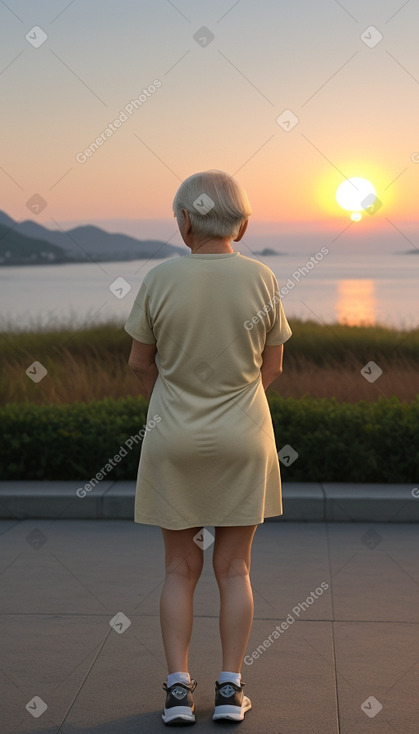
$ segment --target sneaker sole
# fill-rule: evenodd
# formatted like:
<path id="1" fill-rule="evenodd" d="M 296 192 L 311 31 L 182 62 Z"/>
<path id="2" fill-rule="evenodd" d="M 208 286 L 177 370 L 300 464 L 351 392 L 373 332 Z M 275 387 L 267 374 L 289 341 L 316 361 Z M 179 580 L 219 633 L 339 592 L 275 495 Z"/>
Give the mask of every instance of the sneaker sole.
<path id="1" fill-rule="evenodd" d="M 243 700 L 242 707 L 235 706 L 231 705 L 219 705 L 215 707 L 213 716 L 213 720 L 225 719 L 229 720 L 238 721 L 242 721 L 246 712 L 251 709 L 252 705 L 250 700 L 247 696 L 243 696 Z"/>
<path id="2" fill-rule="evenodd" d="M 186 725 L 195 723 L 195 715 L 192 713 L 190 708 L 186 706 L 178 706 L 164 711 L 162 715 L 163 722 L 168 725 L 175 724 L 182 724 Z"/>

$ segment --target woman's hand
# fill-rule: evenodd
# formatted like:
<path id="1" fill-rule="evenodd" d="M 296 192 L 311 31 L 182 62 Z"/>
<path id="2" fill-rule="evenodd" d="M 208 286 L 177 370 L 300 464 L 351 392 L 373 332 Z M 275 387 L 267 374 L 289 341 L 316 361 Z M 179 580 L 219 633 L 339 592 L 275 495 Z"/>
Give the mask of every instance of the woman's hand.
<path id="1" fill-rule="evenodd" d="M 261 371 L 262 383 L 265 390 L 282 372 L 284 345 L 266 345 L 262 354 L 263 364 L 262 362 Z"/>
<path id="2" fill-rule="evenodd" d="M 141 389 L 140 393 L 149 400 L 151 396 L 158 374 L 158 369 L 154 359 L 157 352 L 157 348 L 155 344 L 147 344 L 133 339 L 131 351 L 128 364 L 139 379 L 141 384 Z"/>

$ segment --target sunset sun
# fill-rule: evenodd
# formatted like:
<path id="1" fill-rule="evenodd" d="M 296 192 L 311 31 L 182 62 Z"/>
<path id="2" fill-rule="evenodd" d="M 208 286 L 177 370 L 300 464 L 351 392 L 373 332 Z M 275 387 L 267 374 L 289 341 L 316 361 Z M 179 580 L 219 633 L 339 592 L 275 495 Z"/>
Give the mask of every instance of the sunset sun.
<path id="1" fill-rule="evenodd" d="M 336 200 L 340 207 L 351 212 L 350 217 L 353 221 L 359 221 L 362 217 L 361 212 L 365 211 L 375 203 L 377 199 L 377 195 L 374 186 L 369 180 L 358 177 L 352 177 L 342 182 L 338 187 L 336 191 Z"/>

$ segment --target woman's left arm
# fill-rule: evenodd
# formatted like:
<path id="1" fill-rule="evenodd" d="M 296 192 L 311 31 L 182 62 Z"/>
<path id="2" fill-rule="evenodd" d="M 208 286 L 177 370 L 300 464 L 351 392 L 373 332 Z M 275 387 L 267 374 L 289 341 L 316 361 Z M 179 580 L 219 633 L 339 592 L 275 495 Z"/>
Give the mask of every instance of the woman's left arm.
<path id="1" fill-rule="evenodd" d="M 131 351 L 128 362 L 129 366 L 140 380 L 141 386 L 141 394 L 148 399 L 150 399 L 158 373 L 158 369 L 154 359 L 157 352 L 157 348 L 155 344 L 147 344 L 133 339 Z"/>

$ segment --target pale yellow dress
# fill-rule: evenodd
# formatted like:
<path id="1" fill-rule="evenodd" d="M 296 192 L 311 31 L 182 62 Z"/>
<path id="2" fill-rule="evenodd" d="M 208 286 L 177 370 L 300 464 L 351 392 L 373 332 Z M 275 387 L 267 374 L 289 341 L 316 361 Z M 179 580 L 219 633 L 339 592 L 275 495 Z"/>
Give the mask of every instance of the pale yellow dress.
<path id="1" fill-rule="evenodd" d="M 159 373 L 150 399 L 147 418 L 150 425 L 143 438 L 136 487 L 134 521 L 170 529 L 210 526 L 238 526 L 264 523 L 264 518 L 283 514 L 280 471 L 271 416 L 260 373 L 264 345 L 281 345 L 293 334 L 284 313 L 275 274 L 265 264 L 236 252 L 221 254 L 191 254 L 170 259 L 154 267 L 144 278 L 125 326 L 126 331 L 138 341 L 157 346 L 156 362 Z"/>

